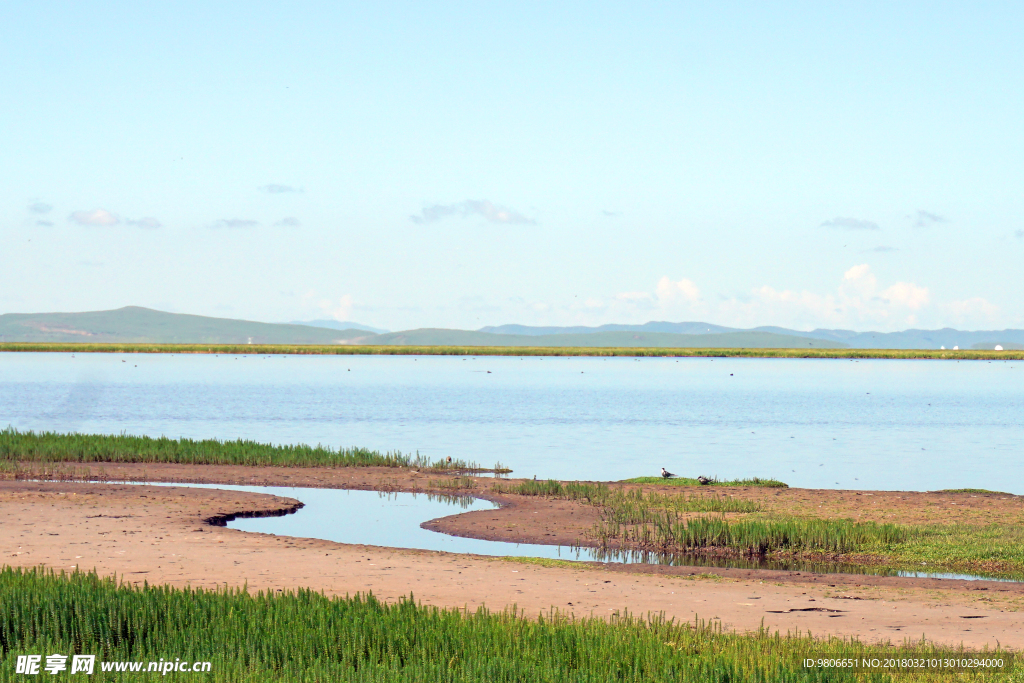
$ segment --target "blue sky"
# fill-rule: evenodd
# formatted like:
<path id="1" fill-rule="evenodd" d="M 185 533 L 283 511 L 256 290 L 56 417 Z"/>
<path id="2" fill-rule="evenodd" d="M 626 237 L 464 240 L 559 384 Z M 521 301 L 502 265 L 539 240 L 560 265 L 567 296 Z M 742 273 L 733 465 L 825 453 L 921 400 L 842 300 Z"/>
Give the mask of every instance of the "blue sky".
<path id="1" fill-rule="evenodd" d="M 1024 5 L 1012 3 L 312 3 L 41 3 L 0 4 L 0 312 L 99 310 L 127 305 L 268 321 L 332 317 L 392 328 L 703 320 L 721 324 L 894 330 L 913 326 L 982 329 L 1024 326 L 1020 271 L 1024 252 L 1024 87 Z"/>

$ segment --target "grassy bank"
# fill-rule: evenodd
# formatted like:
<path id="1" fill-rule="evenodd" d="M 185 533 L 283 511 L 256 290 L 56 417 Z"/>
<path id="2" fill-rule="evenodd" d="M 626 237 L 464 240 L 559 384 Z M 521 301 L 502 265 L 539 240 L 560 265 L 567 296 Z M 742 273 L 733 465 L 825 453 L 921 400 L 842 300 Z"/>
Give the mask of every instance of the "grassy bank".
<path id="1" fill-rule="evenodd" d="M 743 555 L 798 559 L 812 562 L 857 564 L 912 571 L 944 571 L 1024 580 L 1024 528 L 1017 524 L 908 524 L 864 522 L 841 518 L 824 519 L 774 511 L 756 500 L 735 498 L 727 493 L 728 489 L 702 488 L 699 493 L 665 493 L 598 483 L 546 481 L 494 482 L 491 490 L 497 493 L 547 497 L 578 501 L 599 507 L 600 519 L 582 540 L 605 548 L 631 549 L 670 554 L 728 551 Z"/>
<path id="2" fill-rule="evenodd" d="M 808 674 L 797 663 L 810 652 L 819 657 L 849 656 L 867 650 L 858 643 L 840 640 L 814 641 L 805 637 L 783 637 L 765 632 L 739 636 L 699 623 L 680 624 L 656 618 L 644 620 L 624 616 L 610 620 L 555 617 L 532 620 L 510 613 L 468 612 L 420 606 L 410 599 L 388 606 L 369 596 L 331 598 L 309 591 L 252 595 L 232 589 L 213 591 L 147 586 L 134 588 L 90 574 L 55 575 L 44 570 L 0 570 L 0 603 L 6 607 L 0 622 L 0 680 L 22 680 L 13 667 L 18 654 L 55 654 L 96 654 L 94 680 L 149 680 L 160 674 L 102 673 L 102 662 L 174 660 L 211 661 L 210 673 L 174 673 L 174 680 L 231 681 L 321 681 L 568 682 L 627 681 L 636 683 L 672 681 L 857 681 L 858 675 L 835 669 Z M 865 680 L 891 680 L 876 675 Z"/>
<path id="3" fill-rule="evenodd" d="M 0 431 L 0 462 L 61 463 L 158 463 L 300 467 L 352 467 L 356 466 L 411 467 L 440 470 L 477 470 L 475 463 L 431 461 L 418 455 L 404 454 L 398 451 L 384 452 L 361 448 L 347 448 L 335 449 L 328 446 L 288 445 L 275 445 L 246 440 L 233 441 L 154 438 L 145 436 L 88 434 L 20 431 L 9 427 Z"/>
<path id="4" fill-rule="evenodd" d="M 749 479 L 721 480 L 714 478 L 705 486 L 761 487 L 774 488 L 789 488 L 786 483 L 772 479 L 764 479 L 755 477 Z M 676 477 L 668 478 L 647 476 L 622 480 L 622 483 L 633 484 L 649 484 L 679 486 L 702 486 L 696 478 Z"/>
<path id="5" fill-rule="evenodd" d="M 959 360 L 1024 360 L 1024 350 L 991 351 L 969 350 L 919 350 L 799 348 L 789 349 L 767 348 L 561 347 L 430 346 L 362 345 L 256 345 L 158 344 L 2 343 L 0 352 L 122 353 L 214 354 L 237 355 L 417 355 L 494 356 L 688 357 L 824 358 L 843 359 L 936 359 Z"/>

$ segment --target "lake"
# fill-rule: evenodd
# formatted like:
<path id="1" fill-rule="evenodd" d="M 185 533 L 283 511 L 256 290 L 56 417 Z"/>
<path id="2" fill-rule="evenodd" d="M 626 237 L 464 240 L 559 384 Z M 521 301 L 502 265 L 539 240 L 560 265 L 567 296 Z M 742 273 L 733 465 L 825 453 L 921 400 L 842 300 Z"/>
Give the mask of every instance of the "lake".
<path id="1" fill-rule="evenodd" d="M 344 356 L 311 356 L 4 353 L 0 355 L 0 425 L 21 429 L 139 434 L 369 447 L 474 461 L 488 467 L 499 461 L 525 477 L 603 480 L 658 474 L 660 466 L 685 476 L 773 477 L 798 487 L 916 490 L 971 487 L 1024 494 L 1024 361 L 869 360 Z"/>

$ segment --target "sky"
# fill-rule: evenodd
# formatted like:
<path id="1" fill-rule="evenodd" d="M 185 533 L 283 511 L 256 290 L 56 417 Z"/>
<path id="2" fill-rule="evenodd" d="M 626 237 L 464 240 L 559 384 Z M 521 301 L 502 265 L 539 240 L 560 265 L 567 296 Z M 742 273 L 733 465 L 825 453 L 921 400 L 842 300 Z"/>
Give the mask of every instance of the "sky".
<path id="1" fill-rule="evenodd" d="M 806 2 L 758 3 L 616 2 L 52 2 L 0 3 L 0 313 L 105 310 L 133 304 L 169 311 L 274 322 L 332 317 L 394 330 L 421 327 L 475 328 L 498 324 L 565 325 L 697 320 L 738 327 L 769 325 L 891 331 L 912 327 L 978 329 L 1024 327 L 1021 268 L 1024 251 L 1024 4 L 1003 2 Z"/>

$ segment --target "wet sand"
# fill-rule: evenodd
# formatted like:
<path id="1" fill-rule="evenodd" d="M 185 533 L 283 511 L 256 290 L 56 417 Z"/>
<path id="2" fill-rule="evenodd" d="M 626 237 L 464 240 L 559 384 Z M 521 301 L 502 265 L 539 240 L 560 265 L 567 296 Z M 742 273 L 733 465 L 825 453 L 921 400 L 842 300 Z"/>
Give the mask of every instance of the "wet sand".
<path id="1" fill-rule="evenodd" d="M 413 594 L 418 601 L 436 606 L 499 609 L 515 606 L 529 616 L 555 609 L 570 614 L 603 616 L 627 610 L 633 614 L 663 613 L 678 620 L 720 621 L 726 630 L 754 631 L 762 624 L 773 630 L 858 637 L 866 641 L 927 640 L 952 645 L 1024 648 L 1024 586 L 1015 584 L 756 570 L 589 564 L 545 566 L 485 557 L 353 545 L 242 532 L 209 523 L 233 514 L 269 514 L 295 508 L 296 501 L 266 495 L 212 490 L 77 483 L 2 481 L 0 485 L 0 564 L 91 570 L 121 576 L 128 582 L 203 587 L 228 585 L 275 591 L 309 587 L 335 596 L 370 591 L 386 601 Z M 107 464 L 95 467 L 85 474 L 141 480 L 404 490 L 430 490 L 444 477 L 383 468 L 306 469 Z M 593 508 L 564 501 L 504 496 L 506 507 L 436 520 L 430 527 L 469 536 L 562 543 L 592 523 Z M 1019 514 L 1020 500 L 995 497 L 971 508 L 970 515 L 998 516 Z M 838 507 L 852 492 L 830 492 L 833 498 L 797 491 L 783 494 Z M 877 513 L 907 496 L 939 496 L 935 494 L 875 494 L 882 500 Z M 960 501 L 956 496 L 916 502 L 927 511 L 932 501 Z M 483 493 L 489 484 L 482 479 L 475 494 Z"/>

